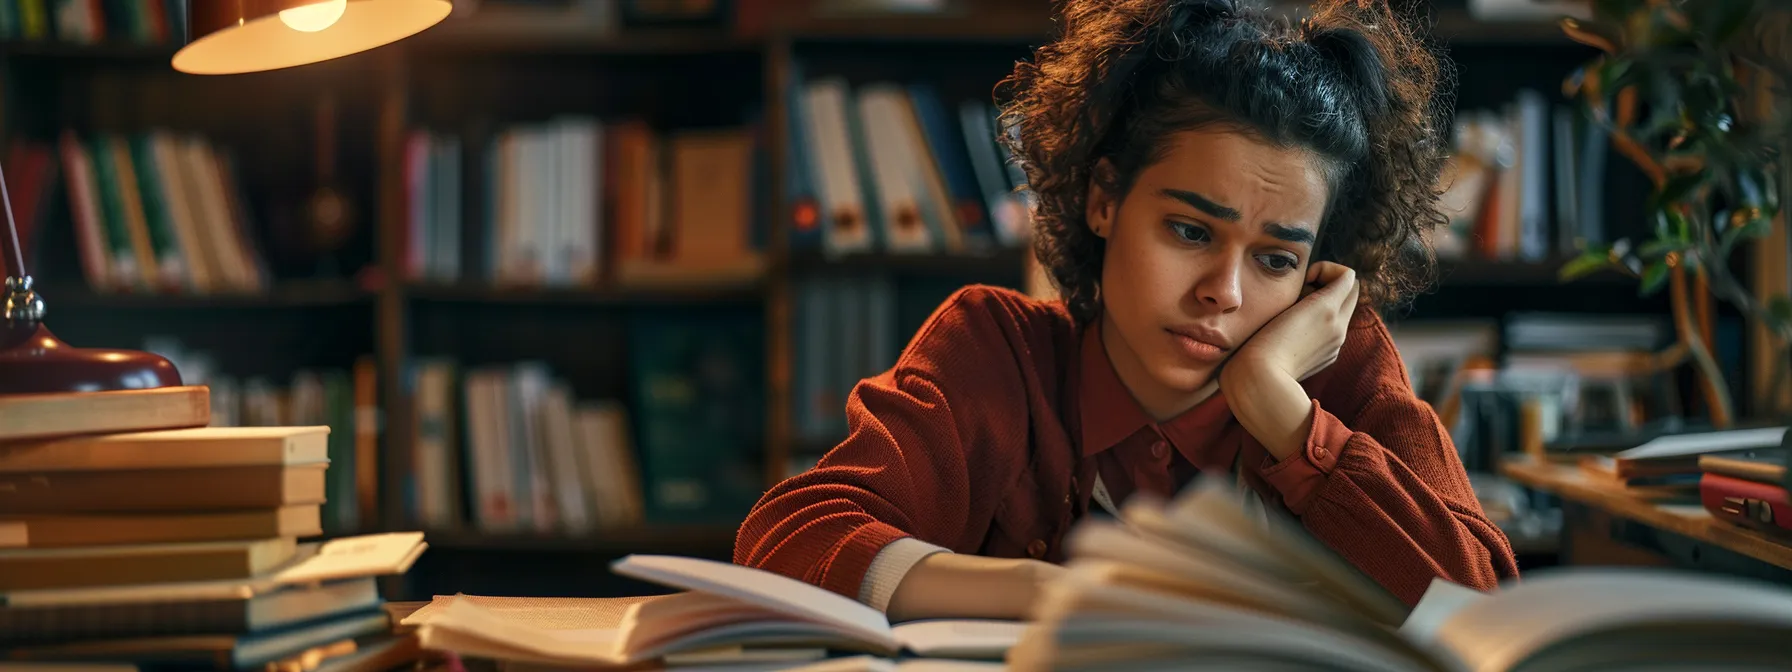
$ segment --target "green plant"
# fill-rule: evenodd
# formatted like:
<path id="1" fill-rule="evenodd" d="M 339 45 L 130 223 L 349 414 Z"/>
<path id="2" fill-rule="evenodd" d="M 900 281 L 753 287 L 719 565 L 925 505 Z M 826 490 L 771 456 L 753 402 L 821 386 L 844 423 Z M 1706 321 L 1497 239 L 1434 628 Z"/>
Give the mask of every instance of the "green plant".
<path id="1" fill-rule="evenodd" d="M 1563 30 L 1573 39 L 1602 52 L 1568 78 L 1563 91 L 1609 134 L 1616 150 L 1648 174 L 1654 186 L 1646 201 L 1653 235 L 1646 240 L 1621 239 L 1607 245 L 1589 246 L 1560 270 L 1567 281 L 1604 269 L 1635 276 L 1644 295 L 1669 288 L 1679 342 L 1654 361 L 1665 368 L 1691 360 L 1699 372 L 1714 425 L 1728 426 L 1734 411 L 1724 378 L 1693 320 L 1693 300 L 1703 308 L 1711 295 L 1734 305 L 1750 320 L 1765 327 L 1775 339 L 1779 356 L 1770 390 L 1778 391 L 1792 367 L 1786 346 L 1792 343 L 1792 300 L 1782 293 L 1756 297 L 1729 267 L 1734 250 L 1771 232 L 1787 186 L 1788 129 L 1792 127 L 1786 86 L 1792 79 L 1787 32 L 1792 29 L 1792 0 L 1593 0 L 1590 19 L 1563 19 Z"/>

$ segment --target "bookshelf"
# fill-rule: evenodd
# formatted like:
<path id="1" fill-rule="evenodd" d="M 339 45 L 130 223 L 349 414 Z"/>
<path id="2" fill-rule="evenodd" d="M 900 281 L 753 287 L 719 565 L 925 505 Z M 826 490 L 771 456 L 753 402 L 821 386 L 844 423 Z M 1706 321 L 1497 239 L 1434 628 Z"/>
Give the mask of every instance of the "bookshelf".
<path id="1" fill-rule="evenodd" d="M 750 400 L 759 418 L 736 457 L 751 465 L 748 490 L 762 489 L 832 442 L 796 426 L 802 282 L 885 278 L 895 287 L 890 338 L 898 347 L 952 288 L 973 282 L 1023 287 L 1028 251 L 1014 246 L 940 254 L 902 254 L 876 250 L 834 256 L 792 245 L 784 180 L 792 165 L 785 122 L 793 89 L 816 77 L 838 76 L 852 83 L 925 80 L 949 100 L 987 98 L 990 87 L 1052 29 L 1045 4 L 1013 1 L 938 17 L 814 17 L 773 12 L 731 25 L 616 26 L 555 12 L 489 6 L 387 48 L 289 71 L 227 78 L 190 77 L 169 72 L 167 44 L 74 44 L 18 38 L 0 43 L 0 129 L 7 139 L 52 143 L 65 127 L 84 134 L 166 127 L 199 132 L 234 151 L 269 279 L 265 291 L 198 294 L 97 292 L 85 283 L 64 192 L 53 193 L 34 265 L 51 310 L 49 325 L 84 344 L 140 347 L 145 335 L 178 334 L 189 345 L 214 350 L 219 362 L 272 377 L 303 368 L 372 362 L 377 402 L 362 415 L 378 427 L 379 506 L 362 516 L 364 529 L 414 529 L 412 469 L 420 452 L 418 362 L 452 359 L 458 372 L 542 360 L 576 400 L 638 402 L 639 326 L 656 320 L 721 319 L 751 335 Z M 487 141 L 507 131 L 571 116 L 609 123 L 636 117 L 659 129 L 751 129 L 760 173 L 741 218 L 758 255 L 756 272 L 626 282 L 607 256 L 594 281 L 492 281 L 472 270 L 490 246 L 464 236 L 442 249 L 417 245 L 412 168 L 415 132 L 459 140 L 459 185 L 472 193 Z M 1634 283 L 1617 275 L 1594 276 L 1564 291 L 1554 280 L 1560 252 L 1535 261 L 1447 260 L 1438 286 L 1401 319 L 1499 314 L 1525 307 L 1666 312 L 1661 297 L 1637 298 Z M 1461 104 L 1497 106 L 1519 86 L 1550 89 L 1587 53 L 1546 23 L 1487 24 L 1449 6 L 1438 9 L 1434 34 L 1462 64 Z M 733 534 L 726 520 L 667 520 L 604 528 L 585 535 L 523 530 L 483 531 L 472 525 L 430 531 L 432 553 L 590 556 L 669 547 L 726 558 Z M 349 192 L 354 224 L 346 239 L 324 251 L 307 248 L 302 207 L 315 184 L 320 100 L 333 105 L 334 179 Z M 460 232 L 469 232 L 487 197 L 456 195 Z M 459 451 L 467 439 L 458 430 L 448 439 Z M 702 462 L 701 445 L 679 459 Z"/>

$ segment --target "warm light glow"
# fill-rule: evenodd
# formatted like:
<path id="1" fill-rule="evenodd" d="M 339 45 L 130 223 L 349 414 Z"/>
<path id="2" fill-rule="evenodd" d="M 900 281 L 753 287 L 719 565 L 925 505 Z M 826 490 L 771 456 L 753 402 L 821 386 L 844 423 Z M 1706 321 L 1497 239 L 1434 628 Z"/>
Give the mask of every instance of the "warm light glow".
<path id="1" fill-rule="evenodd" d="M 321 31 L 335 24 L 345 13 L 347 6 L 347 0 L 327 0 L 321 2 L 283 10 L 279 12 L 280 21 L 292 29 L 303 32 L 316 32 Z"/>
<path id="2" fill-rule="evenodd" d="M 217 75 L 264 71 L 316 63 L 376 48 L 419 33 L 442 21 L 453 10 L 450 0 L 329 0 L 325 3 L 276 11 L 255 9 L 270 3 L 286 8 L 292 0 L 230 0 L 228 8 L 221 2 L 209 0 L 202 4 L 219 6 L 225 15 L 211 24 L 194 27 L 194 38 L 170 59 L 173 69 L 188 74 Z M 303 32 L 294 28 L 314 26 L 292 21 L 291 13 L 330 9 L 339 16 L 322 32 Z"/>

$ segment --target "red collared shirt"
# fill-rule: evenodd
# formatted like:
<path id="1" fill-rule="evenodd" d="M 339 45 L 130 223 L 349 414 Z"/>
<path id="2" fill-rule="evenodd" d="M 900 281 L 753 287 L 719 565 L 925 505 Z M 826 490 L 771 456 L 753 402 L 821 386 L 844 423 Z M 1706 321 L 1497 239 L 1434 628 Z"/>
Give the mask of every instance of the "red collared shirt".
<path id="1" fill-rule="evenodd" d="M 1484 515 L 1446 432 L 1429 405 L 1414 397 L 1391 339 L 1374 311 L 1358 310 L 1336 363 L 1301 384 L 1313 400 L 1313 428 L 1301 453 L 1276 461 L 1232 417 L 1220 393 L 1175 419 L 1153 424 L 1119 382 L 1093 328 L 1080 328 L 1058 302 L 1042 302 L 1003 288 L 968 287 L 947 300 L 921 328 L 893 369 L 856 385 L 848 401 L 849 436 L 814 468 L 774 486 L 757 504 L 738 533 L 734 561 L 791 576 L 854 597 L 875 557 L 890 542 L 910 537 L 962 553 L 1061 561 L 1063 536 L 1089 509 L 1096 476 L 1117 503 L 1134 491 L 1169 495 L 1199 469 L 1229 470 L 1236 463 L 1247 486 L 1296 517 L 1317 538 L 1405 601 L 1415 603 L 1435 576 L 1485 590 L 1518 573 L 1507 539 Z"/>

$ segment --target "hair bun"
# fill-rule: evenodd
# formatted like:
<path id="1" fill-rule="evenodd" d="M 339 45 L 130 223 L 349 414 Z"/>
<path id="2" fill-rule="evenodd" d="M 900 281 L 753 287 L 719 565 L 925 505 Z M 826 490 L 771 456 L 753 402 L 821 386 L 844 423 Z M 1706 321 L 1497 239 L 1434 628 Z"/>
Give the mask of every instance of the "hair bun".
<path id="1" fill-rule="evenodd" d="M 1235 0 L 1172 0 L 1166 3 L 1164 15 L 1155 24 L 1154 36 L 1148 42 L 1170 47 L 1169 58 L 1180 54 L 1190 41 L 1189 31 L 1193 28 L 1197 29 L 1238 19 L 1242 12 Z"/>
<path id="2" fill-rule="evenodd" d="M 1354 26 L 1338 26 L 1313 29 L 1309 26 L 1304 40 L 1319 53 L 1322 59 L 1335 65 L 1343 76 L 1344 82 L 1360 106 L 1365 119 L 1372 121 L 1387 111 L 1391 103 L 1389 96 L 1389 72 L 1387 66 L 1372 40 Z"/>

